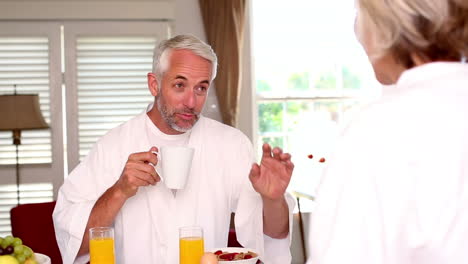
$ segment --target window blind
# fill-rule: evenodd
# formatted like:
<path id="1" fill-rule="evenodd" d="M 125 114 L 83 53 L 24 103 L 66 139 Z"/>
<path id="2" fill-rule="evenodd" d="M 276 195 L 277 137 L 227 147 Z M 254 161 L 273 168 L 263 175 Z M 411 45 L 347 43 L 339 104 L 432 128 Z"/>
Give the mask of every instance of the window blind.
<path id="1" fill-rule="evenodd" d="M 0 94 L 13 94 L 16 86 L 16 90 L 18 94 L 39 94 L 41 110 L 46 122 L 50 123 L 49 99 L 49 42 L 47 37 L 8 37 L 2 36 L 0 39 Z M 21 140 L 21 145 L 19 145 L 19 163 L 25 164 L 50 163 L 52 159 L 50 130 L 30 131 L 22 131 Z M 14 146 L 11 132 L 2 131 L 0 134 L 0 165 L 12 164 L 16 163 Z"/>
<path id="2" fill-rule="evenodd" d="M 76 60 L 77 74 L 78 108 L 79 149 L 80 159 L 84 157 L 95 142 L 110 129 L 143 111 L 147 105 L 153 99 L 147 87 L 146 74 L 152 70 L 152 53 L 157 40 L 156 37 L 136 36 L 103 37 L 89 36 L 79 36 L 76 40 Z"/>
<path id="3" fill-rule="evenodd" d="M 11 208 L 15 207 L 17 202 L 17 186 L 10 184 L 8 185 L 0 185 L 0 236 L 3 237 L 7 235 L 11 234 L 10 217 L 10 212 Z M 20 184 L 20 204 L 33 203 L 48 202 L 53 200 L 53 188 L 51 183 L 38 183 L 34 184 Z M 35 218 L 32 214 L 31 219 Z"/>

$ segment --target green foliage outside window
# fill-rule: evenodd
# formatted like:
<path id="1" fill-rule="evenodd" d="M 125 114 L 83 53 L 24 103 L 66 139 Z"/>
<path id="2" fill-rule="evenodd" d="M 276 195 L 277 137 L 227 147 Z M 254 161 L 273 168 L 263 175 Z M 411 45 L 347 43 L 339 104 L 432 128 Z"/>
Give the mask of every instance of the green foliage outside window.
<path id="1" fill-rule="evenodd" d="M 257 93 L 261 93 L 270 92 L 272 91 L 272 89 L 270 85 L 267 81 L 263 80 L 257 80 L 256 85 L 256 89 Z"/>
<path id="2" fill-rule="evenodd" d="M 318 80 L 315 81 L 314 84 L 315 89 L 320 90 L 329 90 L 336 89 L 336 77 L 335 72 L 331 71 L 326 71 L 328 72 L 323 72 L 318 79 Z"/>
<path id="3" fill-rule="evenodd" d="M 322 73 L 318 79 L 314 83 L 314 87 L 319 90 L 329 90 L 337 88 L 337 84 L 335 72 L 331 71 L 327 71 Z M 343 85 L 343 89 L 360 89 L 361 85 L 361 81 L 359 77 L 355 74 L 347 67 L 343 67 L 342 70 Z"/>
<path id="4" fill-rule="evenodd" d="M 286 124 L 286 126 L 288 130 L 288 132 L 294 131 L 301 117 L 300 113 L 302 112 L 309 111 L 309 109 L 313 103 L 301 101 L 292 101 L 287 103 L 288 124 Z"/>
<path id="5" fill-rule="evenodd" d="M 297 91 L 307 91 L 309 88 L 309 75 L 306 71 L 301 73 L 293 73 L 288 79 L 288 84 L 287 82 L 288 90 Z"/>
<path id="6" fill-rule="evenodd" d="M 278 132 L 282 131 L 283 119 L 282 112 L 283 110 L 282 103 L 261 103 L 258 105 L 259 121 L 259 129 L 260 133 L 269 132 Z"/>
<path id="7" fill-rule="evenodd" d="M 332 121 L 338 122 L 339 113 L 340 111 L 340 107 L 341 103 L 338 101 L 319 101 L 321 102 L 316 102 L 314 105 L 314 110 L 318 112 L 326 112 L 330 113 L 330 117 Z"/>
<path id="8" fill-rule="evenodd" d="M 284 142 L 283 137 L 264 137 L 262 138 L 262 142 L 260 145 L 259 143 L 260 150 L 261 152 L 261 148 L 264 142 L 270 144 L 270 146 L 275 147 L 279 147 L 284 149 Z"/>
<path id="9" fill-rule="evenodd" d="M 301 118 L 300 113 L 312 110 L 309 108 L 313 107 L 315 111 L 325 111 L 331 113 L 331 118 L 336 121 L 339 115 L 340 110 L 338 101 L 331 102 L 319 101 L 313 103 L 304 101 L 290 101 L 286 103 L 287 124 L 285 123 L 283 111 L 283 102 L 263 102 L 258 104 L 259 133 L 262 134 L 270 132 L 283 132 L 283 127 L 290 132 L 294 130 L 299 118 Z M 288 79 L 287 88 L 294 91 L 307 91 L 311 85 L 308 72 L 293 73 Z M 335 71 L 324 72 L 313 84 L 314 88 L 320 90 L 327 90 L 336 89 L 336 82 Z M 345 67 L 342 69 L 344 89 L 359 89 L 361 86 L 361 82 L 358 76 L 352 72 L 349 68 Z M 266 80 L 257 80 L 257 91 L 260 93 L 267 93 L 273 91 L 271 86 Z M 267 139 L 276 144 L 283 144 L 283 139 L 276 137 Z"/>
<path id="10" fill-rule="evenodd" d="M 343 67 L 342 71 L 343 81 L 343 88 L 346 89 L 354 89 L 352 90 L 360 89 L 361 85 L 361 81 L 359 77 L 357 75 L 350 71 L 350 69 L 346 67 Z"/>

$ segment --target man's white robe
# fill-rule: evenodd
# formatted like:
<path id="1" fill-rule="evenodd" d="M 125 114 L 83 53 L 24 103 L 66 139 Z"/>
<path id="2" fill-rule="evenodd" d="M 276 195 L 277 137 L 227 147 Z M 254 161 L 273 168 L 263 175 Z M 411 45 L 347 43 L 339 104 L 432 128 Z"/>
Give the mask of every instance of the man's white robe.
<path id="1" fill-rule="evenodd" d="M 235 222 L 238 241 L 246 247 L 254 249 L 260 253 L 264 262 L 282 264 L 291 263 L 290 247 L 290 237 L 278 240 L 267 237 L 263 233 L 262 204 L 260 195 L 254 191 L 248 178 L 249 171 L 254 160 L 250 141 L 238 130 L 202 116 L 192 130 L 188 145 L 195 149 L 190 175 L 185 189 L 177 191 L 176 195 L 161 182 L 155 186 L 141 187 L 135 196 L 128 199 L 116 217 L 114 224 L 116 258 L 117 264 L 157 264 L 161 263 L 176 264 L 179 258 L 178 239 L 178 228 L 183 226 L 200 225 L 204 231 L 205 250 L 226 246 L 227 242 L 231 211 L 236 213 Z M 98 141 L 89 154 L 73 171 L 68 177 L 59 192 L 57 204 L 53 215 L 57 239 L 62 255 L 64 263 L 86 263 L 89 259 L 89 255 L 76 258 L 91 210 L 99 197 L 117 181 L 130 154 L 149 150 L 151 146 L 147 126 L 152 123 L 148 121 L 147 113 L 143 113 L 112 130 Z M 290 235 L 294 201 L 288 194 L 287 199 L 290 211 Z"/>

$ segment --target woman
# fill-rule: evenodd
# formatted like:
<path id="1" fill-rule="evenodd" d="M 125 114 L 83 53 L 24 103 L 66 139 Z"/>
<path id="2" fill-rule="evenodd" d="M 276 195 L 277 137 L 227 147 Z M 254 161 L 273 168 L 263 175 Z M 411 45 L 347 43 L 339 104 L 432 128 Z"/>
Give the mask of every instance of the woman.
<path id="1" fill-rule="evenodd" d="M 378 80 L 383 84 L 396 84 L 387 90 L 380 101 L 366 108 L 344 131 L 341 144 L 330 162 L 319 188 L 316 207 L 311 220 L 309 263 L 317 264 L 344 263 L 374 264 L 385 263 L 405 264 L 468 263 L 468 144 L 468 68 L 464 54 L 468 54 L 468 0 L 357 0 L 356 33 L 368 56 Z"/>

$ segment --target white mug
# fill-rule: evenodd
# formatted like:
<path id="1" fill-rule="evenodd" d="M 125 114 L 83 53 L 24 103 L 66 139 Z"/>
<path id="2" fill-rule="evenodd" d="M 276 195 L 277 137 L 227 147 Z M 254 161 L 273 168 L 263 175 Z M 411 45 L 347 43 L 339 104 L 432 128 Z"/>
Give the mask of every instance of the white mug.
<path id="1" fill-rule="evenodd" d="M 159 153 L 154 151 L 158 158 L 158 162 L 155 168 L 160 177 L 162 182 L 170 189 L 182 189 L 185 187 L 190 171 L 194 150 L 193 148 L 181 146 L 163 146 L 159 148 Z"/>

